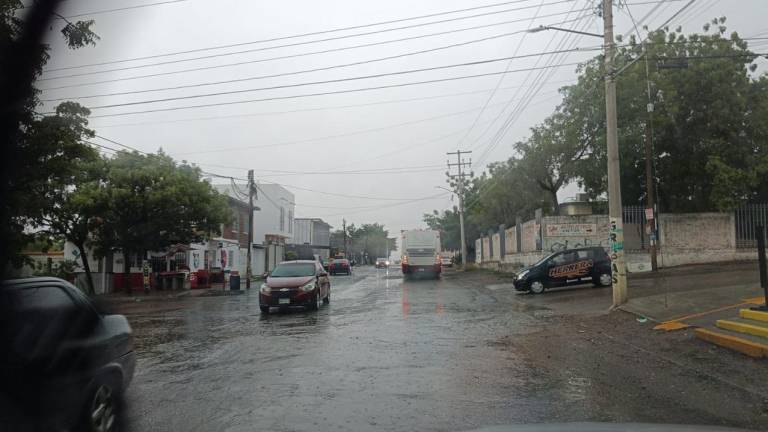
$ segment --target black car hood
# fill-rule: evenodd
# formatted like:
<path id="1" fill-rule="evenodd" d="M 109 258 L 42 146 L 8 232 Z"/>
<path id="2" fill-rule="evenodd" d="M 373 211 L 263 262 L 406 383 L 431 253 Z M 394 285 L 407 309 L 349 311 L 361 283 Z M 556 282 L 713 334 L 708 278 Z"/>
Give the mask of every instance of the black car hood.
<path id="1" fill-rule="evenodd" d="M 507 425 L 491 426 L 479 429 L 475 429 L 466 432 L 692 432 L 696 431 L 711 432 L 743 432 L 747 430 L 743 429 L 728 428 L 713 426 L 691 425 L 649 424 L 645 423 L 599 423 L 586 422 L 582 423 L 563 423 L 541 424 Z"/>

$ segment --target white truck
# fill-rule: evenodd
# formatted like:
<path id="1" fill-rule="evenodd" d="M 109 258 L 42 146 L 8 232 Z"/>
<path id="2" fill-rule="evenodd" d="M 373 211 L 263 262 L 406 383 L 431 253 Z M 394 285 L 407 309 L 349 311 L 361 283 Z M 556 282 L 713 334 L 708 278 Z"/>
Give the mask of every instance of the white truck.
<path id="1" fill-rule="evenodd" d="M 439 278 L 441 271 L 441 260 L 440 254 L 441 250 L 440 235 L 438 231 L 432 230 L 403 230 L 401 233 L 401 248 L 402 252 L 401 263 L 402 274 L 407 278 L 416 274 L 424 274 L 435 278 Z"/>

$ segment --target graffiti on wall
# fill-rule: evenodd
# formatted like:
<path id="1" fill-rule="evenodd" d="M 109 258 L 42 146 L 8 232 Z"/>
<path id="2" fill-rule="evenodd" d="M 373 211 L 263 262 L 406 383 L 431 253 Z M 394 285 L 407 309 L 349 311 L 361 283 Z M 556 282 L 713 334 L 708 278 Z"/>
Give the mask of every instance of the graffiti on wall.
<path id="1" fill-rule="evenodd" d="M 585 247 L 602 247 L 606 249 L 609 247 L 609 239 L 603 239 L 598 241 L 593 239 L 588 238 L 584 238 L 584 239 L 556 241 L 550 245 L 550 251 L 555 252 L 567 249 L 571 249 Z"/>
<path id="2" fill-rule="evenodd" d="M 594 236 L 597 232 L 597 224 L 589 223 L 584 224 L 580 223 L 570 223 L 566 224 L 546 224 L 546 237 L 575 237 Z"/>

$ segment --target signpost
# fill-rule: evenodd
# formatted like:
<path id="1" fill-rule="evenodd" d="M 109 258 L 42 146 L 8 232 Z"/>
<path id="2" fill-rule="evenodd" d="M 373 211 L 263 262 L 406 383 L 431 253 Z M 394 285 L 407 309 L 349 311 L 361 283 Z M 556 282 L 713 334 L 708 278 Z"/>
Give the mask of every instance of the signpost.
<path id="1" fill-rule="evenodd" d="M 150 270 L 149 261 L 144 259 L 142 267 L 143 283 L 144 293 L 149 293 L 150 287 Z"/>

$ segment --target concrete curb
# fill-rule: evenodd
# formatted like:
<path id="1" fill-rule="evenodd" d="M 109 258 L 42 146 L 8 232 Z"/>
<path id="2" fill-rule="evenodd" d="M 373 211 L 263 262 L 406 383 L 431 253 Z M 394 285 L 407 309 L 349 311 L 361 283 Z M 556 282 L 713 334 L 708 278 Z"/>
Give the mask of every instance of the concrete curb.
<path id="1" fill-rule="evenodd" d="M 695 331 L 696 336 L 700 339 L 723 347 L 731 349 L 754 358 L 761 358 L 768 357 L 768 345 L 760 344 L 733 336 L 727 335 L 702 328 L 697 328 Z"/>

